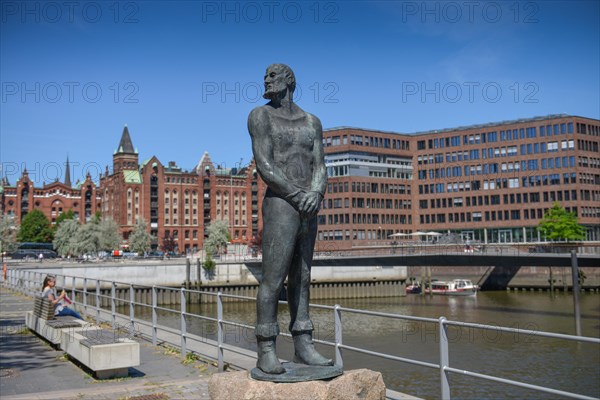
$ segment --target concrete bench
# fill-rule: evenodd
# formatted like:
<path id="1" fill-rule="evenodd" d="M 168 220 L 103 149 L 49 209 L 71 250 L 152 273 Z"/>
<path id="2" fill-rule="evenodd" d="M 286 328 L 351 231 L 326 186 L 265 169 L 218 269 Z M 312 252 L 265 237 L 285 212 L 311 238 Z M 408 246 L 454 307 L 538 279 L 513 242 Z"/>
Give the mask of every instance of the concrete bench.
<path id="1" fill-rule="evenodd" d="M 26 312 L 26 321 L 27 327 L 63 351 L 83 365 L 93 371 L 97 379 L 103 379 L 128 376 L 128 367 L 140 366 L 140 345 L 135 341 L 120 337 L 116 331 L 109 331 L 84 321 L 68 316 L 54 317 L 54 308 L 48 300 L 37 296 L 34 301 L 34 310 Z"/>
<path id="2" fill-rule="evenodd" d="M 69 328 L 81 328 L 90 324 L 72 317 L 64 316 L 58 317 L 54 315 L 54 306 L 48 299 L 37 295 L 34 299 L 34 309 L 26 314 L 26 326 L 30 329 L 46 339 L 56 347 L 60 346 L 62 338 L 62 329 Z"/>

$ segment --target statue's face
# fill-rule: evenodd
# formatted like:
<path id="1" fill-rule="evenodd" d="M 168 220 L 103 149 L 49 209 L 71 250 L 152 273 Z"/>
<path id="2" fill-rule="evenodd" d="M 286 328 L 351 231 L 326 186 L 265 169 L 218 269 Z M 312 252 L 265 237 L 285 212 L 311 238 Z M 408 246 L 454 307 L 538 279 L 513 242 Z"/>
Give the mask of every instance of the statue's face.
<path id="1" fill-rule="evenodd" d="M 269 67 L 266 72 L 264 79 L 265 91 L 263 97 L 267 99 L 272 99 L 278 94 L 284 92 L 287 88 L 287 84 L 286 77 L 282 70 L 278 68 L 274 67 Z"/>

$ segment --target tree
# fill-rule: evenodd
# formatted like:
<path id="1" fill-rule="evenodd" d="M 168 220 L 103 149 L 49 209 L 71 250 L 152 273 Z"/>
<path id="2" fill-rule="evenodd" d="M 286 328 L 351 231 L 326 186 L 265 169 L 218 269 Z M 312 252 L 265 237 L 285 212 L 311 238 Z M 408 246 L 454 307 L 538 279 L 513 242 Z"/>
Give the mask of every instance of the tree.
<path id="1" fill-rule="evenodd" d="M 48 243 L 52 242 L 54 232 L 48 218 L 39 209 L 34 209 L 23 218 L 17 237 L 17 241 L 22 242 Z"/>
<path id="2" fill-rule="evenodd" d="M 17 242 L 16 238 L 18 229 L 15 224 L 13 217 L 8 215 L 0 215 L 0 252 L 11 252 L 17 249 Z"/>
<path id="3" fill-rule="evenodd" d="M 557 202 L 553 206 L 544 216 L 537 228 L 541 232 L 542 232 L 548 240 L 562 240 L 573 241 L 585 239 L 585 228 L 578 224 L 576 213 L 568 212 Z"/>
<path id="4" fill-rule="evenodd" d="M 101 249 L 100 244 L 100 225 L 94 222 L 90 222 L 86 224 L 81 226 L 77 233 L 77 238 L 74 253 L 79 255 L 86 254 L 95 254 Z"/>
<path id="5" fill-rule="evenodd" d="M 61 223 L 62 222 L 67 220 L 71 220 L 75 218 L 75 214 L 73 210 L 69 208 L 69 210 L 60 214 L 56 219 L 54 227 L 56 231 Z"/>
<path id="6" fill-rule="evenodd" d="M 81 228 L 77 220 L 72 219 L 62 221 L 59 225 L 58 223 L 57 226 L 53 243 L 54 247 L 60 256 L 69 256 L 77 253 L 78 243 L 80 236 L 80 230 Z"/>
<path id="7" fill-rule="evenodd" d="M 117 223 L 111 218 L 107 218 L 101 220 L 99 224 L 99 245 L 101 250 L 111 251 L 112 250 L 118 249 L 121 243 L 122 239 Z"/>
<path id="8" fill-rule="evenodd" d="M 211 280 L 214 276 L 215 271 L 216 267 L 216 263 L 212 258 L 211 252 L 207 252 L 206 259 L 202 265 L 202 267 L 205 272 L 205 277 Z"/>
<path id="9" fill-rule="evenodd" d="M 142 254 L 146 252 L 150 247 L 152 236 L 146 231 L 147 225 L 144 219 L 140 218 L 136 223 L 132 232 L 129 238 L 129 246 L 130 250 L 136 253 Z"/>
<path id="10" fill-rule="evenodd" d="M 228 241 L 229 235 L 228 225 L 226 221 L 222 220 L 215 220 L 210 223 L 207 229 L 208 233 L 208 237 L 204 243 L 204 248 L 208 254 L 214 255 L 218 253 L 222 247 L 226 245 Z"/>

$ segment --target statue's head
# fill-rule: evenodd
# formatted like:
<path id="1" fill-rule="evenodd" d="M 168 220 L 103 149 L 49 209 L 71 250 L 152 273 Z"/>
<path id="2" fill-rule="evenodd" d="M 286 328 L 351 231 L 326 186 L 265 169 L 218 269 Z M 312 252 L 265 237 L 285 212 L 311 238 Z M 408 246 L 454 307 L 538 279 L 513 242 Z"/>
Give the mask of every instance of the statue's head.
<path id="1" fill-rule="evenodd" d="M 267 99 L 271 99 L 277 95 L 285 92 L 286 90 L 290 92 L 290 98 L 291 98 L 296 86 L 296 81 L 294 73 L 290 67 L 284 64 L 273 64 L 268 67 L 264 78 L 265 90 L 263 97 Z"/>

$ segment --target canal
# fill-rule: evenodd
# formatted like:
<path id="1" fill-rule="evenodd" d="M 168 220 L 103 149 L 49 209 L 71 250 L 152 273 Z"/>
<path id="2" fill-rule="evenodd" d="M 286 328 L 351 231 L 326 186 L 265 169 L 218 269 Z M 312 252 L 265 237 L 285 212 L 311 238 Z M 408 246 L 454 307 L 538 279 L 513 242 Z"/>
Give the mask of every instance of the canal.
<path id="1" fill-rule="evenodd" d="M 454 367 L 600 398 L 600 346 L 521 334 L 455 327 L 449 327 L 450 364 Z M 346 300 L 337 302 L 343 307 L 430 318 L 445 317 L 450 320 L 568 334 L 575 334 L 571 293 L 527 292 L 481 292 L 475 297 L 456 297 L 409 295 L 405 297 Z M 346 313 L 342 314 L 344 344 L 438 364 L 439 340 L 438 327 L 433 324 Z M 367 368 L 380 371 L 388 388 L 423 398 L 432 399 L 440 397 L 439 370 L 383 359 L 344 350 L 344 369 Z M 451 374 L 450 381 L 453 399 L 514 398 L 547 399 L 552 395 L 497 383 Z M 592 293 L 581 293 L 581 324 L 583 336 L 600 337 L 600 295 Z M 255 322 L 255 306 L 253 302 L 224 303 L 224 319 L 251 325 Z M 317 338 L 334 341 L 333 312 L 329 310 L 313 309 L 312 314 Z M 227 343 L 255 350 L 256 346 L 253 330 L 227 327 L 225 337 Z M 213 339 L 216 337 L 216 325 L 190 316 L 187 331 Z M 283 337 L 278 340 L 278 353 L 281 358 L 291 359 L 293 355 L 292 339 Z M 179 328 L 180 320 L 177 314 L 159 310 L 159 324 Z M 188 305 L 188 312 L 215 317 L 216 304 Z M 285 305 L 280 307 L 280 327 L 286 332 L 289 319 Z M 147 307 L 136 307 L 136 317 L 151 320 L 151 312 Z M 333 358 L 333 347 L 320 347 L 320 351 Z M 336 301 L 321 300 L 319 304 L 334 305 Z M 128 315 L 128 306 L 117 311 Z"/>

